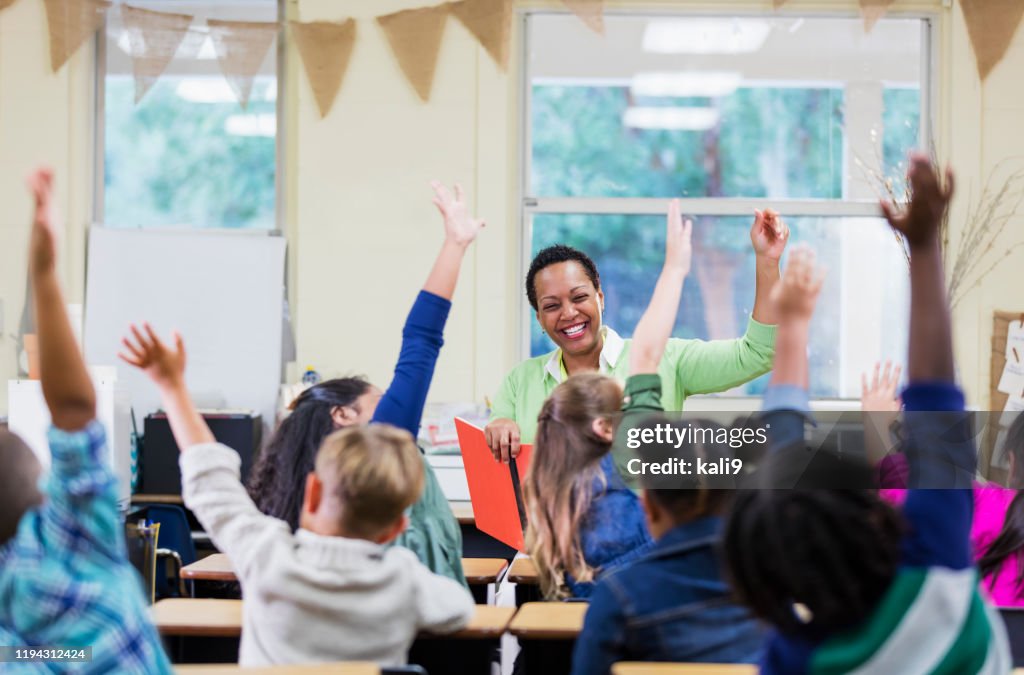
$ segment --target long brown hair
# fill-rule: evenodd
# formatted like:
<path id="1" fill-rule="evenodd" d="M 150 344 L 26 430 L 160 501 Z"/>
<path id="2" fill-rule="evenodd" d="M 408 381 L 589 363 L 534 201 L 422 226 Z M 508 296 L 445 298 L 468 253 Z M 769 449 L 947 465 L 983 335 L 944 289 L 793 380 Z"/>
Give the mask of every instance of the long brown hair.
<path id="1" fill-rule="evenodd" d="M 557 387 L 545 402 L 539 415 L 533 454 L 523 485 L 523 493 L 528 519 L 526 538 L 527 547 L 536 564 L 542 591 L 547 598 L 562 598 L 568 595 L 564 578 L 568 572 L 579 582 L 592 581 L 595 572 L 584 560 L 579 533 L 593 498 L 593 482 L 601 475 L 599 462 L 611 449 L 613 443 L 600 437 L 593 429 L 595 420 L 605 419 L 612 425 L 622 405 L 622 389 L 614 379 L 594 373 L 573 375 Z"/>

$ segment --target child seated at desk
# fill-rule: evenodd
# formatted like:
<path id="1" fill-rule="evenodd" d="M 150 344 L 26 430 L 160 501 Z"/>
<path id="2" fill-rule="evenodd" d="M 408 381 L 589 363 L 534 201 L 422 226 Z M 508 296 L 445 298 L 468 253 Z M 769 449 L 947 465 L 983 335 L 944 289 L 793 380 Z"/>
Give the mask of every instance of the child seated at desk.
<path id="1" fill-rule="evenodd" d="M 423 461 L 410 433 L 385 424 L 345 429 L 327 436 L 317 453 L 314 470 L 307 476 L 298 530 L 293 533 L 287 522 L 260 513 L 240 481 L 240 459 L 235 451 L 217 443 L 184 387 L 185 353 L 182 337 L 175 335 L 175 347 L 167 347 L 147 324 L 144 333 L 133 326 L 134 341 L 125 338 L 123 360 L 145 371 L 158 387 L 177 443 L 183 452 L 180 459 L 184 499 L 219 549 L 231 559 L 245 598 L 239 663 L 257 665 L 362 660 L 388 665 L 404 665 L 412 642 L 419 631 L 448 632 L 464 627 L 475 611 L 472 596 L 459 582 L 430 572 L 409 549 L 384 546 L 398 536 L 407 524 L 406 509 L 418 499 L 424 487 Z"/>
<path id="2" fill-rule="evenodd" d="M 970 544 L 973 498 L 971 486 L 977 460 L 962 391 L 955 384 L 950 318 L 939 237 L 940 223 L 952 194 L 952 175 L 943 188 L 927 157 L 919 155 L 911 159 L 912 200 L 904 215 L 885 205 L 890 225 L 906 239 L 910 252 L 911 299 L 908 362 L 909 386 L 904 390 L 909 490 L 902 510 L 885 503 L 871 486 L 867 464 L 840 456 L 818 462 L 822 450 L 808 454 L 803 436 L 809 415 L 807 350 L 810 321 L 822 282 L 811 255 L 794 251 L 782 281 L 775 288 L 781 312 L 773 375 L 765 396 L 765 426 L 769 428 L 770 460 L 758 472 L 759 489 L 744 489 L 738 493 L 725 527 L 724 548 L 728 576 L 739 600 L 773 627 L 761 665 L 762 673 L 931 673 L 936 674 L 1009 673 L 1011 662 L 1004 626 L 998 614 L 982 600 Z M 825 485 L 859 472 L 869 478 L 864 488 L 827 489 Z M 799 458 L 807 465 L 793 489 L 785 489 Z"/>
<path id="3" fill-rule="evenodd" d="M 31 450 L 14 434 L 0 433 L 0 645 L 17 648 L 45 647 L 75 650 L 91 647 L 91 660 L 73 663 L 29 662 L 0 666 L 6 672 L 53 672 L 66 669 L 79 673 L 171 673 L 171 666 L 148 615 L 139 576 L 128 561 L 118 503 L 117 480 L 107 463 L 105 429 L 96 419 L 96 395 L 67 316 L 55 266 L 56 226 L 52 212 L 52 172 L 40 168 L 29 179 L 36 203 L 29 262 L 39 337 L 41 385 L 52 420 L 49 442 L 52 463 L 41 492 L 36 485 L 42 470 Z"/>
<path id="4" fill-rule="evenodd" d="M 576 642 L 573 658 L 573 674 L 607 674 L 616 661 L 646 661 L 712 663 L 756 663 L 766 633 L 748 610 L 732 601 L 730 590 L 720 570 L 719 548 L 724 514 L 734 493 L 735 476 L 655 477 L 646 482 L 641 498 L 649 530 L 657 543 L 639 559 L 601 576 L 592 594 L 582 633 Z M 662 463 L 668 458 L 687 460 L 693 467 L 700 461 L 714 462 L 732 457 L 727 444 L 687 443 L 677 447 L 675 442 L 645 444 L 638 449 L 638 460 L 647 463 Z M 654 415 L 635 424 L 625 422 L 632 430 L 656 432 L 669 426 L 684 430 L 688 425 L 708 431 L 727 430 L 709 420 L 671 421 L 665 415 Z"/>

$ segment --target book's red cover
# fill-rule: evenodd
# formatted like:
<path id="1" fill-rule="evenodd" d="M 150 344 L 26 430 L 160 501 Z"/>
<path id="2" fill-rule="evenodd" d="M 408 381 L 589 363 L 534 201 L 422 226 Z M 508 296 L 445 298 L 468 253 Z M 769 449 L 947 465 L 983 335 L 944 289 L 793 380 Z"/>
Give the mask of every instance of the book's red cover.
<path id="1" fill-rule="evenodd" d="M 476 526 L 479 530 L 520 551 L 525 551 L 524 530 L 525 524 L 521 518 L 517 497 L 518 484 L 514 481 L 510 466 L 495 460 L 488 446 L 482 429 L 460 418 L 454 418 L 467 478 Z M 515 463 L 519 481 L 525 477 L 532 450 L 532 445 L 523 444 Z"/>

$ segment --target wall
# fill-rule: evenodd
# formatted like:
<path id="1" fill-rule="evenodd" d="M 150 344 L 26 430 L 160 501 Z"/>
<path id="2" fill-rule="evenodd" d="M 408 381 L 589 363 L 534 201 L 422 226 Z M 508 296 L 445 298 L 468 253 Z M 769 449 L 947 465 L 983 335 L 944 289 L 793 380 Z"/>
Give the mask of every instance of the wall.
<path id="1" fill-rule="evenodd" d="M 401 324 L 442 240 L 442 226 L 430 200 L 429 180 L 461 181 L 488 226 L 467 258 L 446 333 L 446 343 L 431 396 L 435 400 L 483 400 L 517 359 L 522 305 L 518 212 L 519 116 L 517 53 L 508 74 L 502 74 L 460 23 L 449 20 L 430 105 L 421 104 L 404 79 L 373 16 L 426 4 L 421 0 L 287 0 L 288 18 L 305 20 L 358 17 L 360 34 L 344 87 L 329 117 L 321 121 L 293 45 L 286 49 L 284 212 L 290 242 L 289 273 L 299 356 L 296 370 L 312 364 L 326 375 L 360 373 L 386 385 L 399 348 Z M 37 160 L 52 163 L 59 173 L 62 208 L 70 223 L 63 268 L 72 300 L 81 298 L 84 272 L 84 230 L 92 204 L 92 53 L 87 47 L 56 75 L 49 74 L 45 17 L 40 0 L 20 0 L 0 14 L 0 204 L 6 205 L 0 220 L 0 287 L 5 323 L 0 343 L 0 382 L 15 375 L 13 342 L 24 294 L 24 253 L 29 205 L 20 178 Z M 897 8 L 934 10 L 940 14 L 937 136 L 941 155 L 950 159 L 962 180 L 952 223 L 964 219 L 969 193 L 978 194 L 983 176 L 1004 157 L 1024 155 L 1024 94 L 1018 84 L 1024 68 L 1024 30 L 1020 30 L 1006 59 L 981 88 L 960 10 L 941 9 L 941 0 L 899 1 Z M 1021 288 L 1024 249 L 1020 249 L 957 307 L 957 346 L 960 371 L 974 405 L 987 405 L 988 357 L 992 309 L 1024 310 Z M 786 11 L 855 11 L 853 1 L 811 2 L 791 0 Z M 649 0 L 645 8 L 721 10 L 721 3 Z M 731 3 L 741 10 L 763 10 L 771 4 L 761 0 Z M 547 0 L 530 0 L 523 7 L 558 7 Z M 637 8 L 636 2 L 610 2 L 612 9 Z M 0 413 L 6 409 L 6 388 L 0 388 Z M 1024 214 L 1010 230 L 1024 232 Z"/>
<path id="2" fill-rule="evenodd" d="M 0 339 L 0 416 L 7 410 L 7 380 L 16 376 L 16 341 L 25 296 L 26 256 L 31 210 L 23 178 L 40 162 L 55 168 L 60 210 L 66 221 L 60 268 L 69 302 L 82 302 L 84 287 L 84 232 L 91 215 L 92 193 L 93 48 L 90 42 L 54 75 L 50 68 L 48 34 L 43 3 L 36 0 L 21 0 L 0 13 L 0 206 L 0 301 L 2 305 L 2 327 Z"/>

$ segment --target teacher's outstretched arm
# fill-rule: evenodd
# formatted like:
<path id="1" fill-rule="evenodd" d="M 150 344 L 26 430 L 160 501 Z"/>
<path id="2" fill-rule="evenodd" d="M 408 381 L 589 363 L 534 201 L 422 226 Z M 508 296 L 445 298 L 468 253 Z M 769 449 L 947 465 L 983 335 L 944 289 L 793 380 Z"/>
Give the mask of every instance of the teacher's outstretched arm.
<path id="1" fill-rule="evenodd" d="M 778 312 L 769 298 L 772 289 L 780 278 L 780 261 L 790 234 L 789 229 L 778 213 L 770 208 L 763 211 L 755 211 L 755 218 L 750 234 L 752 245 L 755 253 L 756 267 L 755 301 L 752 316 L 754 320 L 764 324 L 774 325 L 778 323 Z"/>

